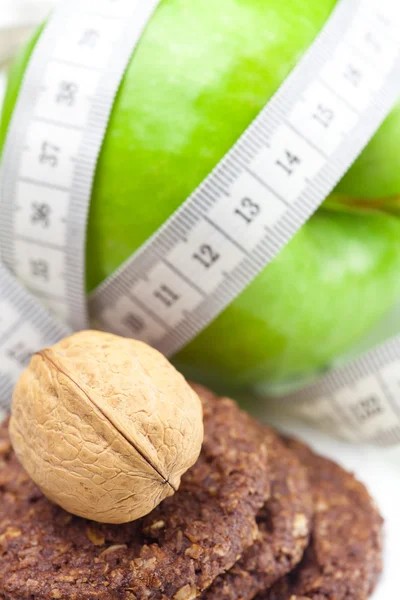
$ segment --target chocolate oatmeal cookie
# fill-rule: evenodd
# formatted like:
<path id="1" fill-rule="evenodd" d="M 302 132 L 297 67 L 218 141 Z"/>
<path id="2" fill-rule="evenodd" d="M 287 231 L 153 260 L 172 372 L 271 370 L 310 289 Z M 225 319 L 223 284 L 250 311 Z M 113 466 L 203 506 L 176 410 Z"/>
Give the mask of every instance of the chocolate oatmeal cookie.
<path id="1" fill-rule="evenodd" d="M 179 491 L 160 505 L 146 517 L 127 525 L 107 525 L 94 523 L 71 515 L 49 502 L 28 477 L 18 463 L 10 446 L 6 423 L 0 429 L 0 595 L 9 600 L 46 600 L 51 599 L 74 600 L 190 600 L 210 585 L 217 576 L 229 569 L 255 540 L 259 532 L 255 517 L 268 498 L 270 476 L 263 433 L 255 422 L 228 399 L 218 399 L 202 388 L 196 388 L 202 398 L 204 410 L 205 439 L 201 455 L 195 466 L 184 475 Z"/>
<path id="2" fill-rule="evenodd" d="M 291 570 L 300 562 L 307 544 L 311 527 L 312 505 L 307 472 L 298 459 L 285 445 L 278 435 L 272 429 L 264 427 L 265 439 L 268 451 L 268 460 L 271 470 L 271 498 L 259 512 L 257 518 L 259 529 L 259 536 L 255 543 L 244 554 L 241 560 L 226 573 L 218 577 L 207 591 L 200 596 L 206 600 L 251 600 L 259 592 L 269 587 Z"/>
<path id="3" fill-rule="evenodd" d="M 294 440 L 286 440 L 287 446 L 296 454 L 307 469 L 313 494 L 313 501 L 315 514 L 311 542 L 299 567 L 291 574 L 283 579 L 269 591 L 259 596 L 257 600 L 366 600 L 373 591 L 381 570 L 381 550 L 382 518 L 364 485 L 357 481 L 354 476 L 331 461 L 316 455 L 306 445 Z"/>

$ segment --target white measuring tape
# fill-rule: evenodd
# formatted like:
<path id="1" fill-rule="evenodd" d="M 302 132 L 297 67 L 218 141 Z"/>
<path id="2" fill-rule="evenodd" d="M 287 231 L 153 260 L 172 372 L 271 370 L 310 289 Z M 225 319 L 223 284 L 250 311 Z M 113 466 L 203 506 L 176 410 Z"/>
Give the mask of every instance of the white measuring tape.
<path id="1" fill-rule="evenodd" d="M 147 341 L 168 355 L 175 353 L 220 313 L 282 249 L 330 192 L 356 158 L 400 96 L 400 11 L 396 0 L 344 0 L 339 3 L 320 35 L 271 101 L 206 180 L 150 240 L 92 294 L 89 305 L 98 327 Z M 52 18 L 39 43 L 29 66 L 9 131 L 2 164 L 0 237 L 3 262 L 23 283 L 75 329 L 84 327 L 87 321 L 84 291 L 84 254 L 86 217 L 95 165 L 114 95 L 127 61 L 143 29 L 158 2 L 143 3 L 121 0 L 83 0 L 63 5 Z"/>
<path id="2" fill-rule="evenodd" d="M 27 70 L 8 133 L 2 161 L 0 200 L 1 221 L 0 238 L 2 262 L 15 274 L 22 283 L 74 329 L 87 328 L 88 320 L 85 287 L 85 240 L 88 211 L 95 168 L 115 96 L 128 62 L 146 24 L 160 0 L 76 0 L 61 3 L 39 40 Z"/>
<path id="3" fill-rule="evenodd" d="M 11 275 L 4 266 L 0 265 L 0 409 L 4 410 L 8 407 L 14 384 L 21 371 L 26 365 L 33 353 L 39 349 L 51 344 L 72 332 L 64 325 L 56 321 Z"/>
<path id="4" fill-rule="evenodd" d="M 400 15 L 395 0 L 386 3 L 388 13 L 378 14 L 382 7 L 373 1 L 344 0 L 338 7 L 320 36 L 274 97 L 213 172 L 160 230 L 112 276 L 97 289 L 91 299 L 91 309 L 105 329 L 120 329 L 121 333 L 138 335 L 168 355 L 174 354 L 215 318 L 279 252 L 318 207 L 338 182 L 369 140 L 400 95 L 400 46 L 399 37 Z M 141 323 L 141 328 L 126 326 L 132 313 L 132 323 Z"/>
<path id="5" fill-rule="evenodd" d="M 347 366 L 336 369 L 322 378 L 313 385 L 291 397 L 285 398 L 284 407 L 329 431 L 334 432 L 344 438 L 355 442 L 366 441 L 379 445 L 387 445 L 400 444 L 400 337 L 397 337 L 367 353 Z"/>

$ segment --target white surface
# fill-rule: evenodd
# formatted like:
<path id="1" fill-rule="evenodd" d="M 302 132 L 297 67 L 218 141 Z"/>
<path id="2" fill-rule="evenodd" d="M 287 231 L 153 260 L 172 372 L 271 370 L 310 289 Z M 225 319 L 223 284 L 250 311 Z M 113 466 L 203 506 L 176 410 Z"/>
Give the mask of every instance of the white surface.
<path id="1" fill-rule="evenodd" d="M 21 42 L 26 38 L 31 28 L 35 26 L 47 17 L 54 0 L 1 0 L 0 7 L 0 64 L 11 57 Z"/>
<path id="2" fill-rule="evenodd" d="M 400 449 L 378 450 L 363 446 L 356 446 L 333 439 L 290 418 L 274 415 L 268 415 L 267 421 L 275 425 L 281 430 L 303 439 L 321 454 L 336 461 L 347 469 L 353 472 L 365 484 L 376 501 L 385 521 L 384 571 L 379 584 L 373 596 L 373 600 L 394 600 L 399 597 L 398 586 L 399 568 L 398 564 L 400 532 Z"/>
<path id="3" fill-rule="evenodd" d="M 47 15 L 55 1 L 53 0 L 1 0 L 0 13 L 0 29 L 13 28 L 13 27 L 28 26 L 32 24 L 37 23 Z"/>
<path id="4" fill-rule="evenodd" d="M 56 0 L 0 0 L 0 112 L 5 89 L 5 69 L 3 65 L 12 58 L 18 47 L 27 37 L 35 26 L 36 26 L 45 19 Z"/>

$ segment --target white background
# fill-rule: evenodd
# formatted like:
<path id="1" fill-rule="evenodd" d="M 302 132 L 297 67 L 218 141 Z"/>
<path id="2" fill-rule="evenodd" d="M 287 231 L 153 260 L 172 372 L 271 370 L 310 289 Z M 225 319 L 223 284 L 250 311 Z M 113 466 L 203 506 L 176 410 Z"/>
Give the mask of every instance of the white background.
<path id="1" fill-rule="evenodd" d="M 374 496 L 385 519 L 385 547 L 384 574 L 373 600 L 388 600 L 398 596 L 398 563 L 400 536 L 400 449 L 380 450 L 364 447 L 357 447 L 338 441 L 278 414 L 270 414 L 260 409 L 259 416 L 270 421 L 279 427 L 306 440 L 321 453 L 336 460 L 345 467 L 351 470 L 367 485 Z M 0 65 L 6 62 L 15 48 L 26 35 L 31 27 L 45 17 L 51 4 L 51 0 L 1 0 L 0 11 Z M 5 83 L 5 70 L 0 68 L 0 107 Z"/>

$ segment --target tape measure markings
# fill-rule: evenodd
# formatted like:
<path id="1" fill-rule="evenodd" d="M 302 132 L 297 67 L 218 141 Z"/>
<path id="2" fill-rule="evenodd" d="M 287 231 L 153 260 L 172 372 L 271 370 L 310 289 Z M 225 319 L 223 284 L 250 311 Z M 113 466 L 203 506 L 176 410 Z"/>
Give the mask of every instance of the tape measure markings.
<path id="1" fill-rule="evenodd" d="M 400 397 L 400 338 L 396 337 L 370 351 L 346 366 L 337 368 L 320 379 L 316 383 L 297 393 L 287 396 L 282 405 L 294 412 L 314 422 L 327 418 L 332 431 L 339 434 L 345 428 L 346 438 L 355 441 L 368 441 L 385 445 L 391 444 L 395 434 L 400 442 L 400 403 L 395 399 Z"/>
<path id="2" fill-rule="evenodd" d="M 117 90 L 127 64 L 147 22 L 160 0 L 115 3 L 109 0 L 98 3 L 76 1 L 61 4 L 48 24 L 38 42 L 27 70 L 6 141 L 3 158 L 1 200 L 2 219 L 1 238 L 3 261 L 31 291 L 40 295 L 43 301 L 75 329 L 84 328 L 88 324 L 85 288 L 85 240 L 87 216 L 96 164 Z M 51 292 L 58 289 L 57 299 Z"/>
<path id="3" fill-rule="evenodd" d="M 399 46 L 382 60 L 377 59 L 372 72 L 369 46 L 354 60 L 348 62 L 348 42 L 356 22 L 359 32 L 369 31 L 371 15 L 365 12 L 366 2 L 347 2 L 339 5 L 323 32 L 275 96 L 233 148 L 188 200 L 130 260 L 95 291 L 91 298 L 91 310 L 103 328 L 141 337 L 169 355 L 180 349 L 230 303 L 282 248 L 313 212 L 345 172 L 391 107 L 400 90 Z M 148 315 L 158 314 L 157 334 L 153 329 L 153 322 L 143 323 L 142 332 L 126 330 L 126 323 L 132 316 L 129 311 L 130 301 L 134 317 L 135 297 L 146 305 Z M 327 108 L 319 102 L 315 120 L 324 134 L 315 134 L 316 128 L 310 132 L 310 110 L 314 109 L 316 93 L 329 101 Z M 328 130 L 334 115 L 341 121 L 329 138 Z M 253 220 L 263 209 L 264 216 L 255 229 Z M 277 165 L 281 168 L 281 176 L 270 177 Z M 232 221 L 232 211 L 244 222 Z M 202 248 L 204 256 L 195 255 L 197 248 Z M 336 91 L 331 92 L 331 82 L 336 82 Z M 210 278 L 211 266 L 218 277 Z M 253 225 L 252 232 L 242 225 Z M 301 164 L 300 175 L 294 169 Z M 197 270 L 193 265 L 193 258 L 197 259 Z M 387 5 L 393 13 L 394 3 Z M 183 238 L 177 241 L 177 231 Z M 333 115 L 332 104 L 338 114 Z M 225 258 L 221 254 L 221 248 L 225 250 Z"/>
<path id="4" fill-rule="evenodd" d="M 70 333 L 69 329 L 64 325 L 56 321 L 23 287 L 19 285 L 11 274 L 0 263 L 0 363 L 1 367 L 0 374 L 0 408 L 5 409 L 10 398 L 15 381 L 21 370 L 27 363 L 32 353 L 38 349 L 54 343 Z"/>

